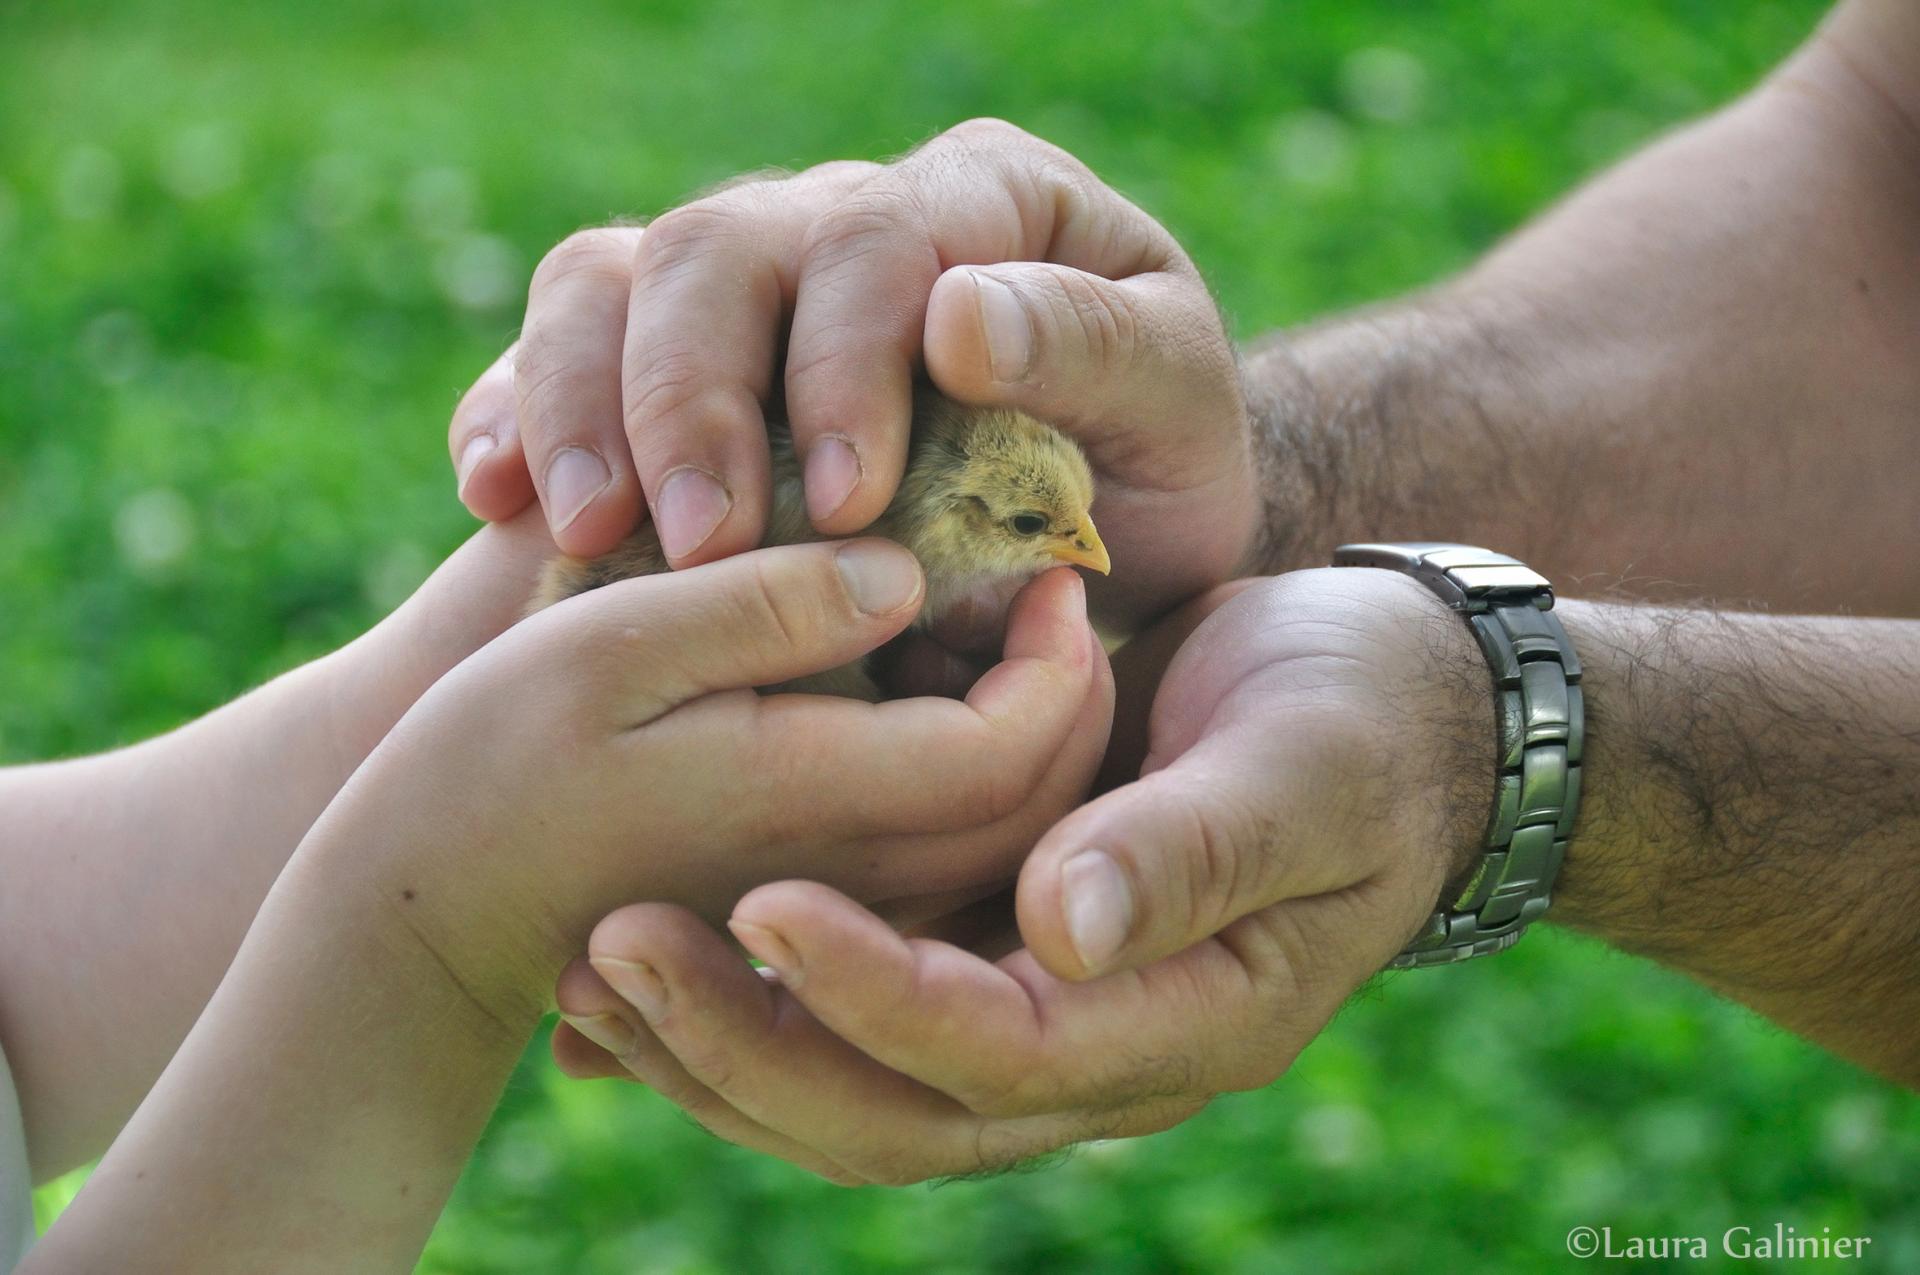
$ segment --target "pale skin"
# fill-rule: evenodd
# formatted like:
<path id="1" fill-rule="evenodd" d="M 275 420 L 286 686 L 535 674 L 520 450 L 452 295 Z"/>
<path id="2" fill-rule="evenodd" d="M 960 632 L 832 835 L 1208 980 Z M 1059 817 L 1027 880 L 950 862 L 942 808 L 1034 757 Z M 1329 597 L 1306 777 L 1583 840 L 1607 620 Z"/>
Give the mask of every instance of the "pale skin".
<path id="1" fill-rule="evenodd" d="M 1081 433 L 1102 484 L 1127 494 L 1094 509 L 1133 594 L 1113 610 L 1132 615 L 1238 563 L 1259 572 L 1311 565 L 1343 539 L 1441 538 L 1488 544 L 1528 559 L 1572 594 L 1596 591 L 1804 611 L 1920 615 L 1920 508 L 1910 475 L 1920 384 L 1920 12 L 1895 0 L 1853 0 L 1752 94 L 1607 172 L 1455 279 L 1408 301 L 1254 344 L 1241 395 L 1220 323 L 1176 251 L 1098 264 L 1073 255 L 1083 243 L 1158 244 L 1152 226 L 1062 153 L 1001 124 L 965 125 L 887 170 L 838 166 L 697 206 L 657 255 L 633 229 L 567 247 L 565 306 L 536 287 L 527 330 L 540 374 L 510 403 L 506 362 L 470 394 L 449 436 L 467 502 L 481 516 L 513 511 L 532 494 L 521 458 L 591 449 L 616 477 L 584 506 L 546 504 L 564 539 L 615 534 L 639 509 L 622 477 L 704 466 L 732 492 L 725 518 L 687 560 L 724 552 L 754 527 L 753 400 L 764 391 L 782 301 L 796 312 L 787 390 L 826 360 L 868 363 L 815 430 L 878 422 L 916 345 L 935 384 L 962 401 L 1017 405 Z M 733 916 L 734 935 L 787 978 L 764 985 L 707 930 L 656 904 L 615 913 L 595 932 L 595 967 L 654 969 L 667 996 L 631 999 L 579 964 L 562 979 L 558 1058 L 578 1075 L 632 1074 L 665 1090 L 716 1131 L 843 1181 L 902 1181 L 995 1167 L 1082 1138 L 1164 1128 L 1224 1090 L 1267 1083 L 1418 923 L 1483 813 L 1463 789 L 1455 826 L 1409 828 L 1401 803 L 1349 783 L 1277 783 L 1271 736 L 1299 731 L 1293 696 L 1347 698 L 1380 757 L 1459 758 L 1485 703 L 1470 646 L 1417 644 L 1462 697 L 1422 727 L 1381 725 L 1377 687 L 1317 688 L 1291 653 L 1292 629 L 1344 631 L 1342 653 L 1417 703 L 1406 636 L 1358 630 L 1343 606 L 1409 630 L 1433 611 L 1402 584 L 1281 580 L 1209 594 L 1124 653 L 1111 793 L 1052 829 L 1020 874 L 1017 940 L 988 920 L 948 927 L 999 965 L 934 941 L 903 942 L 827 890 L 794 882 L 756 891 Z M 1565 622 L 1588 654 L 1595 784 L 1552 916 L 1692 973 L 1848 1057 L 1912 1084 L 1920 1079 L 1909 912 L 1916 894 L 1914 623 L 1649 611 L 1565 601 Z M 718 332 L 753 357 L 700 373 L 727 388 L 725 411 L 632 391 L 697 365 L 676 341 Z M 1315 837 L 1359 810 L 1385 822 L 1386 861 L 1327 857 L 1368 839 Z M 906 262 L 924 263 L 926 305 L 863 306 Z M 1234 728 L 1231 687 L 1272 686 L 1264 730 Z M 947 1021 L 1005 1023 L 991 1050 L 944 1040 Z M 983 272 L 1013 285 L 1024 343 L 977 282 Z M 1133 503 L 1137 473 L 1198 474 L 1160 489 L 1155 517 Z M 1258 478 L 1236 488 L 1232 442 L 1250 416 Z M 859 308 L 861 341 L 829 352 L 816 337 Z M 887 489 L 886 441 L 864 447 L 861 477 Z M 719 287 L 744 265 L 773 283 L 744 299 Z M 1781 879 L 1820 881 L 1819 905 L 1775 889 Z M 994 243 L 1053 264 L 990 264 Z M 1837 800 L 1843 827 L 1804 822 Z M 1350 722 L 1323 746 L 1353 752 Z M 620 313 L 611 338 L 591 316 Z"/>
<path id="2" fill-rule="evenodd" d="M 506 790 L 471 783 L 469 742 L 512 691 L 548 686 L 613 635 L 532 630 L 441 677 L 508 622 L 487 584 L 533 568 L 484 536 L 408 622 L 298 674 L 145 752 L 8 774 L 0 783 L 11 835 L 0 1033 L 21 1077 L 41 1173 L 96 1151 L 191 1026 L 184 1047 L 29 1269 L 114 1269 L 136 1256 L 195 1269 L 260 1269 L 267 1235 L 276 1268 L 377 1269 L 411 1262 L 562 959 L 586 945 L 594 960 L 559 975 L 562 1004 L 621 1057 L 567 1028 L 556 1039 L 570 1068 L 640 1074 L 720 1131 L 845 1181 L 899 1181 L 994 1166 L 1083 1137 L 1164 1128 L 1221 1091 L 1270 1080 L 1429 908 L 1469 828 L 1490 716 L 1461 630 L 1408 582 L 1367 572 L 1301 574 L 1209 593 L 1128 656 L 1134 732 L 1152 700 L 1152 734 L 1110 759 L 1118 789 L 1063 821 L 1049 762 L 1100 735 L 1097 655 L 1039 637 L 1069 725 L 1039 753 L 977 754 L 1036 806 L 977 856 L 989 876 L 1040 842 L 1021 873 L 1022 950 L 993 963 L 962 946 L 898 940 L 853 900 L 954 885 L 951 845 L 925 879 L 854 883 L 815 857 L 755 866 L 833 883 L 763 886 L 733 911 L 736 933 L 786 975 L 766 985 L 705 924 L 726 902 L 662 859 L 659 878 L 591 872 L 552 909 L 529 907 L 525 876 L 473 874 L 470 842 L 444 839 Z M 1068 172 L 1069 240 L 1148 243 L 1159 255 L 1105 266 L 1137 288 L 1030 266 L 1003 266 L 1035 320 L 1028 357 L 994 365 L 980 310 L 943 274 L 925 312 L 864 348 L 923 352 L 948 392 L 1063 418 L 1077 389 L 1102 480 L 1125 489 L 1140 578 L 1102 609 L 1136 616 L 1250 563 L 1269 571 L 1317 560 L 1323 539 L 1418 533 L 1492 541 L 1564 579 L 1651 573 L 1788 607 L 1914 611 L 1913 506 L 1898 482 L 1916 387 L 1893 353 L 1919 328 L 1912 187 L 1913 15 L 1899 5 L 1851 4 L 1787 73 L 1733 110 L 1618 170 L 1457 281 L 1407 307 L 1325 327 L 1252 362 L 1251 414 L 1198 278 L 1077 170 L 1005 128 L 971 130 L 970 156 L 996 159 L 972 211 L 988 219 Z M 1597 775 L 1556 915 L 1690 971 L 1868 1066 L 1913 1081 L 1915 960 L 1898 885 L 1914 880 L 1912 623 L 1660 613 L 1569 601 L 1561 608 L 1589 667 Z M 497 373 L 455 421 L 467 499 L 509 498 L 540 429 L 499 408 Z M 155 874 L 127 901 L 103 896 L 100 871 L 67 877 L 49 841 L 97 866 L 104 846 L 145 845 L 231 875 L 231 895 L 191 898 L 195 873 Z M 1698 755 L 1742 754 L 1743 767 L 1688 778 L 1651 750 L 1708 686 L 1736 688 L 1735 710 L 1697 715 Z M 1133 901 L 1068 923 L 1065 861 L 1092 847 L 1107 854 Z M 734 486 L 717 535 L 753 498 L 728 456 L 684 458 L 642 409 L 635 420 L 666 464 L 710 464 Z M 1604 553 L 1567 530 L 1568 499 L 1608 483 Z M 881 198 L 858 209 L 867 230 L 926 260 L 932 226 L 890 222 Z M 930 1007 L 973 1016 L 1001 1053 L 950 1048 Z M 1393 384 L 1406 410 L 1377 418 L 1380 343 L 1414 357 Z M 404 712 L 404 723 L 279 872 L 310 821 Z M 1537 487 L 1500 482 L 1501 504 L 1476 499 L 1520 444 Z M 285 715 L 339 726 L 268 758 Z M 584 774 L 610 739 L 587 730 L 563 760 Z M 1756 185 L 1753 200 L 1727 201 L 1713 155 Z M 1437 430 L 1424 468 L 1382 444 Z M 1757 884 L 1818 879 L 1821 910 Z M 1242 480 L 1249 414 L 1258 422 L 1263 481 Z M 867 445 L 855 486 L 884 481 L 885 439 Z M 606 811 L 560 806 L 603 851 Z M 126 972 L 112 987 L 65 955 L 79 948 Z M 1040 635 L 1074 612 L 1068 597 L 1040 594 Z M 1800 830 L 1793 814 L 1838 801 L 1848 819 Z M 688 642 L 697 652 L 744 628 L 729 614 Z M 42 908 L 71 908 L 56 948 L 36 926 Z M 1742 478 L 1702 500 L 1683 470 Z M 475 920 L 505 936 L 479 954 L 458 937 Z M 1787 461 L 1813 419 L 1832 449 Z M 1659 403 L 1659 454 L 1631 441 Z M 258 937 L 232 951 L 274 874 Z M 1023 217 L 979 242 L 1028 245 Z M 1790 245 L 1762 211 L 1799 208 Z M 1488 341 L 1504 289 L 1519 313 Z M 143 974 L 179 966 L 179 997 Z M 662 328 L 715 320 L 666 308 Z M 735 711 L 723 691 L 691 717 Z M 1593 286 L 1545 286 L 1578 269 Z M 899 995 L 917 971 L 929 998 Z"/>
<path id="3" fill-rule="evenodd" d="M 1463 780 L 1492 766 L 1491 711 L 1465 630 L 1415 584 L 1384 573 L 1318 570 L 1248 585 L 1193 633 L 1161 685 L 1148 778 L 1095 800 L 1047 833 L 1022 871 L 1018 894 L 1021 947 L 1006 955 L 990 929 L 960 939 L 906 938 L 830 888 L 803 881 L 764 886 L 734 909 L 732 933 L 781 974 L 777 985 L 758 977 L 711 928 L 671 904 L 644 903 L 610 915 L 560 986 L 560 1005 L 613 1048 L 565 1034 L 555 1044 L 562 1065 L 580 1075 L 632 1074 L 674 1099 L 715 1132 L 845 1183 L 901 1183 L 1004 1166 L 1078 1140 L 1151 1133 L 1192 1116 L 1216 1094 L 1268 1085 L 1419 924 L 1484 819 L 1483 794 Z M 1919 877 L 1920 803 L 1909 786 L 1838 823 L 1825 816 L 1837 794 L 1872 791 L 1885 767 L 1920 767 L 1913 622 L 1715 616 L 1566 601 L 1562 618 L 1584 653 L 1589 701 L 1617 706 L 1592 716 L 1585 766 L 1615 779 L 1585 810 L 1585 848 L 1564 874 L 1557 918 L 1672 963 L 1831 1048 L 1908 1084 L 1920 1083 L 1912 912 Z M 1092 846 L 1119 862 L 1138 899 L 1128 948 L 1092 980 L 1062 916 L 1062 865 Z M 1742 767 L 1711 775 L 1722 839 L 1702 833 L 1693 784 L 1648 756 L 1678 714 L 1697 711 L 1700 678 L 1732 694 L 1756 687 L 1773 698 L 1690 731 L 1685 745 L 1725 757 L 1757 737 L 1771 741 Z M 1765 851 L 1786 879 L 1820 880 L 1817 896 L 1753 885 L 1745 858 Z M 1816 649 L 1846 660 L 1848 694 L 1803 682 L 1805 656 Z M 665 991 L 629 1002 L 620 975 L 639 961 Z M 1782 776 L 1817 752 L 1824 769 L 1782 784 Z M 1208 828 L 1204 853 L 1185 840 L 1195 823 Z M 1836 724 L 1852 733 L 1846 749 L 1828 747 Z"/>
<path id="4" fill-rule="evenodd" d="M 1085 793 L 1106 739 L 1112 684 L 1071 571 L 1042 575 L 1015 601 L 1004 660 L 962 700 L 922 699 L 879 705 L 744 690 L 841 664 L 903 630 L 925 596 L 912 556 L 875 539 L 764 550 L 693 572 L 622 582 L 550 609 L 503 634 L 553 547 L 532 519 L 477 535 L 395 617 L 363 640 L 208 719 L 128 753 L 5 775 L 9 924 L 0 938 L 8 1046 L 42 1175 L 98 1151 L 144 1082 L 153 1084 L 81 1193 L 21 1269 L 409 1270 L 564 965 L 608 907 L 636 895 L 669 897 L 716 917 L 757 882 L 796 871 L 908 909 L 1013 870 L 1032 841 Z M 263 904 L 244 888 L 197 903 L 149 855 L 198 853 L 193 838 L 219 843 L 194 865 L 214 880 L 237 868 L 277 874 Z M 239 765 L 247 782 L 329 804 L 302 837 L 249 806 L 207 800 Z M 340 705 L 332 746 L 286 757 L 262 745 L 268 721 Z M 93 827 L 72 817 L 73 793 L 91 778 L 115 814 Z M 98 881 L 117 872 L 150 886 L 137 903 L 98 898 Z M 25 924 L 36 908 L 58 908 L 58 940 Z M 139 1067 L 171 1052 L 157 1083 Z M 937 765 L 943 785 L 911 782 Z M 165 960 L 166 979 L 133 968 Z"/>
<path id="5" fill-rule="evenodd" d="M 0 812 L 7 880 L 0 904 L 0 1037 L 22 1096 L 36 1180 L 51 1177 L 98 1155 L 150 1087 L 221 978 L 262 899 L 307 830 L 353 771 L 413 702 L 446 671 L 508 627 L 518 615 L 542 562 L 546 537 L 525 523 L 493 531 L 451 559 L 415 597 L 362 638 L 166 736 L 98 757 L 0 771 Z"/>

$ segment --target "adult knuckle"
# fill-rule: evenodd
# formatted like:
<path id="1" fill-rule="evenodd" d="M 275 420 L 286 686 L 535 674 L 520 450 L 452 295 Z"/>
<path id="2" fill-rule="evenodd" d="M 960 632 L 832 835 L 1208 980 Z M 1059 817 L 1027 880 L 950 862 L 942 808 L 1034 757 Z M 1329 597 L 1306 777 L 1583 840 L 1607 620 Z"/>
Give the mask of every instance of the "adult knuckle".
<path id="1" fill-rule="evenodd" d="M 1141 892 L 1151 910 L 1178 927 L 1190 929 L 1200 924 L 1208 895 L 1220 874 L 1224 841 L 1213 827 L 1211 816 L 1191 790 L 1182 787 L 1167 796 L 1168 840 L 1159 844 L 1123 846 L 1135 875 L 1146 880 Z"/>
<path id="2" fill-rule="evenodd" d="M 697 250 L 736 233 L 738 221 L 738 207 L 725 195 L 736 193 L 741 187 L 725 194 L 700 199 L 666 211 L 649 224 L 642 248 L 642 256 L 653 259 L 669 258 L 690 250 Z"/>
<path id="3" fill-rule="evenodd" d="M 792 180 L 796 175 L 791 169 L 778 165 L 766 165 L 726 177 L 701 189 L 691 204 L 704 202 L 735 196 L 751 199 L 765 193 L 765 188 Z"/>
<path id="4" fill-rule="evenodd" d="M 1081 216 L 1112 201 L 1116 193 L 1084 162 L 1068 150 L 1043 138 L 1016 128 L 998 144 L 1008 153 L 1012 172 L 1024 177 L 1035 191 L 1049 193 L 1065 212 Z"/>
<path id="5" fill-rule="evenodd" d="M 1050 146 L 1031 164 L 1039 184 L 1051 192 L 1061 217 L 1061 233 L 1081 242 L 1086 253 L 1107 264 L 1102 271 L 1116 277 L 1151 271 L 1170 270 L 1192 277 L 1204 293 L 1204 284 L 1171 233 L 1105 181 L 1082 161 L 1064 150 Z"/>
<path id="6" fill-rule="evenodd" d="M 564 345 L 548 336 L 543 328 L 532 328 L 522 342 L 527 352 L 516 379 L 515 392 L 521 433 L 536 454 L 543 445 L 550 450 L 562 446 L 569 436 L 577 433 L 580 415 L 575 397 L 567 392 L 569 379 L 577 370 Z"/>
<path id="7" fill-rule="evenodd" d="M 1216 921 L 1221 919 L 1229 900 L 1237 896 L 1243 870 L 1242 842 L 1231 823 L 1220 818 L 1216 811 L 1194 816 L 1192 893 L 1197 903 L 1207 908 L 1210 915 L 1201 919 Z"/>
<path id="8" fill-rule="evenodd" d="M 564 282 L 608 283 L 623 286 L 629 283 L 633 247 L 632 232 L 603 227 L 577 231 L 563 239 L 542 258 L 532 275 L 531 292 L 540 293 Z"/>
<path id="9" fill-rule="evenodd" d="M 1010 145 L 1022 146 L 1037 143 L 1039 139 L 1018 126 L 1002 118 L 991 116 L 980 116 L 965 120 L 951 127 L 940 135 L 940 139 L 975 145 L 997 146 Z"/>
<path id="10" fill-rule="evenodd" d="M 1210 932 L 1232 920 L 1235 911 L 1261 901 L 1277 831 L 1274 819 L 1235 794 L 1215 791 L 1187 794 L 1180 804 L 1181 816 L 1186 825 L 1186 889 L 1195 923 Z"/>
<path id="11" fill-rule="evenodd" d="M 699 200 L 668 211 L 649 224 L 638 250 L 637 260 L 648 273 L 673 272 L 699 260 L 718 246 L 732 242 L 742 230 L 742 197 L 749 188 L 737 188 L 722 195 Z"/>
<path id="12" fill-rule="evenodd" d="M 1061 187 L 1065 193 L 1089 205 L 1112 198 L 1117 193 L 1090 166 L 1068 150 L 1038 137 L 1031 137 L 1029 142 L 1047 176 Z"/>
<path id="13" fill-rule="evenodd" d="M 860 367 L 868 338 L 857 323 L 849 320 L 837 320 L 821 324 L 816 331 L 816 338 L 806 348 L 790 350 L 784 373 L 790 393 L 832 395 L 836 386 L 843 386 L 847 378 L 844 374 Z"/>
<path id="14" fill-rule="evenodd" d="M 523 332 L 516 355 L 513 382 L 517 398 L 523 403 L 537 400 L 552 386 L 556 377 L 563 376 L 572 364 L 568 357 L 569 345 L 547 320 L 535 315 Z"/>
<path id="15" fill-rule="evenodd" d="M 810 167 L 790 180 L 796 195 L 806 192 L 817 194 L 849 191 L 858 187 L 884 171 L 884 166 L 871 161 L 857 160 L 832 160 Z"/>
<path id="16" fill-rule="evenodd" d="M 903 239 L 917 233 L 924 236 L 925 211 L 920 198 L 911 185 L 903 182 L 872 182 L 856 190 L 808 227 L 803 250 L 806 259 L 819 265 L 842 268 L 890 250 Z"/>
<path id="17" fill-rule="evenodd" d="M 1062 292 L 1079 326 L 1090 360 L 1100 367 L 1125 366 L 1133 361 L 1139 348 L 1140 319 L 1131 303 L 1114 289 L 1102 286 L 1087 278 L 1071 273 L 1064 273 L 1060 276 Z"/>
<path id="18" fill-rule="evenodd" d="M 647 436 L 654 430 L 698 421 L 731 408 L 731 395 L 727 386 L 715 379 L 713 366 L 704 351 L 678 341 L 653 348 L 629 373 L 623 386 L 624 429 L 638 454 L 645 450 Z"/>

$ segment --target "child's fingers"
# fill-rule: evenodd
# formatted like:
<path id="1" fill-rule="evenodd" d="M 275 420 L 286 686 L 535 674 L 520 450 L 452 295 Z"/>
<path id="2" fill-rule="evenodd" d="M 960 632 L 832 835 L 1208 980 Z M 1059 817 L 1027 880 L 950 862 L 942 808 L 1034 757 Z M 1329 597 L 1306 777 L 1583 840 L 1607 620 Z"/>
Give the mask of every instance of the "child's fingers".
<path id="1" fill-rule="evenodd" d="M 551 607 L 534 620 L 555 639 L 550 658 L 563 664 L 568 682 L 619 715 L 627 727 L 639 727 L 685 701 L 713 692 L 769 685 L 828 670 L 860 658 L 905 628 L 923 599 L 924 583 L 917 560 L 906 550 L 888 541 L 866 539 L 842 542 L 772 547 L 677 572 L 620 581 Z"/>

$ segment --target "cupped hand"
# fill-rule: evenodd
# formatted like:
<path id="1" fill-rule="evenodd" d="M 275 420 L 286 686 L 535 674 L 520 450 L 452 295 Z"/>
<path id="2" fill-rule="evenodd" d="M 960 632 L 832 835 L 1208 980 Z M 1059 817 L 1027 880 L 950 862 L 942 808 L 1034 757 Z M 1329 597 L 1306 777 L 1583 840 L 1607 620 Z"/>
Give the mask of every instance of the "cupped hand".
<path id="1" fill-rule="evenodd" d="M 1093 594 L 1102 618 L 1136 620 L 1226 579 L 1249 552 L 1259 517 L 1246 410 L 1232 349 L 1204 281 L 1170 234 L 1063 151 L 997 120 L 955 126 L 893 164 L 829 163 L 792 176 L 749 177 L 659 217 L 649 227 L 588 229 L 559 244 L 536 269 L 521 339 L 471 390 L 454 417 L 448 437 L 464 503 L 483 519 L 506 519 L 538 496 L 559 546 L 578 557 L 607 552 L 650 510 L 674 566 L 702 564 L 760 543 L 771 501 L 765 415 L 781 399 L 804 463 L 808 508 L 819 530 L 839 536 L 863 529 L 890 501 L 905 464 L 912 380 L 922 368 L 945 393 L 965 403 L 1019 407 L 1070 432 L 1086 447 L 1099 479 L 1096 513 L 1117 569 Z"/>
<path id="2" fill-rule="evenodd" d="M 835 889 L 806 881 L 768 884 L 741 900 L 729 924 L 763 974 L 686 909 L 650 902 L 610 914 L 560 984 L 555 1056 L 575 1076 L 631 1075 L 657 1088 L 720 1136 L 779 1155 L 838 1182 L 901 1182 L 994 1169 L 1082 1140 L 1149 1133 L 1188 1118 L 1218 1093 L 1267 1085 L 1418 928 L 1482 831 L 1495 735 L 1484 664 L 1465 627 L 1414 582 L 1385 572 L 1351 570 L 1303 572 L 1217 591 L 1167 622 L 1178 647 L 1154 698 L 1142 776 L 1066 816 L 1044 836 L 1020 873 L 1016 909 L 1025 946 L 997 958 L 931 937 L 906 937 Z"/>
<path id="3" fill-rule="evenodd" d="M 1004 657 L 961 701 L 928 697 L 875 705 L 828 696 L 756 694 L 753 689 L 850 662 L 900 631 L 916 613 L 925 588 L 913 557 L 885 540 L 854 540 L 756 551 L 693 570 L 620 582 L 556 605 L 516 625 L 439 680 L 384 739 L 310 833 L 304 871 L 333 871 L 401 913 L 479 1001 L 538 1012 L 564 962 L 584 949 L 595 921 L 633 897 L 672 899 L 699 914 L 721 917 L 744 892 L 769 879 L 806 875 L 869 901 L 969 889 L 1011 878 L 1036 837 L 1084 796 L 1107 739 L 1112 683 L 1075 574 L 1062 568 L 1038 578 L 1015 600 Z"/>

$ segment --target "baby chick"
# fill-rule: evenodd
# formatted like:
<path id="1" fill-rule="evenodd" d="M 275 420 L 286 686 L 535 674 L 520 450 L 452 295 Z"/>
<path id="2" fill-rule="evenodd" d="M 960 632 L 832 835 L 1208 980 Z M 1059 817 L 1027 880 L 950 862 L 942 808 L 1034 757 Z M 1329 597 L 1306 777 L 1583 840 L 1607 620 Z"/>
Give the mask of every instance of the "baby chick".
<path id="1" fill-rule="evenodd" d="M 1018 411 L 966 408 L 925 388 L 917 392 L 908 461 L 901 485 L 887 510 L 861 534 L 893 539 L 913 552 L 926 574 L 926 600 L 913 625 L 927 630 L 959 612 L 986 610 L 998 617 L 1018 586 L 1051 566 L 1066 562 L 1106 574 L 1111 562 L 1088 511 L 1094 497 L 1092 473 L 1078 445 L 1057 430 Z M 650 522 L 610 553 L 591 560 L 555 559 L 545 571 L 531 610 L 615 581 L 669 569 Z M 785 421 L 770 420 L 774 494 L 765 545 L 824 540 L 808 520 L 801 471 Z M 776 688 L 840 694 L 873 701 L 881 696 L 863 661 Z"/>

